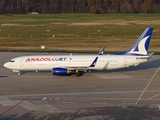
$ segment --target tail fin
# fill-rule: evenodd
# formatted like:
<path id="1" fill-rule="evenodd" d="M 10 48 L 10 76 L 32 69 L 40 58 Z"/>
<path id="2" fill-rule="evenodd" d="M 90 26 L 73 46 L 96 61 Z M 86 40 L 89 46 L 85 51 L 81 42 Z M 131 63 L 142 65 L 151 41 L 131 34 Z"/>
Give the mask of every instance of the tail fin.
<path id="1" fill-rule="evenodd" d="M 103 55 L 105 49 L 105 45 L 101 50 L 98 55 Z"/>
<path id="2" fill-rule="evenodd" d="M 150 41 L 152 34 L 153 28 L 151 27 L 147 28 L 146 29 L 137 40 L 131 47 L 130 49 L 124 52 L 120 53 L 121 54 L 126 54 L 141 55 L 147 55 L 148 50 L 150 42 Z"/>

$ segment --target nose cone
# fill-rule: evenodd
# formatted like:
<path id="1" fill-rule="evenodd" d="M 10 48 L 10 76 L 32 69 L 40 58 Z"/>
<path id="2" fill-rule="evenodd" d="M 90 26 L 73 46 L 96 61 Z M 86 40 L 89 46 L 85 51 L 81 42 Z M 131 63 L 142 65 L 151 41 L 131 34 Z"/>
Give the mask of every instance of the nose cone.
<path id="1" fill-rule="evenodd" d="M 9 68 L 9 62 L 8 62 L 3 65 L 5 68 Z"/>

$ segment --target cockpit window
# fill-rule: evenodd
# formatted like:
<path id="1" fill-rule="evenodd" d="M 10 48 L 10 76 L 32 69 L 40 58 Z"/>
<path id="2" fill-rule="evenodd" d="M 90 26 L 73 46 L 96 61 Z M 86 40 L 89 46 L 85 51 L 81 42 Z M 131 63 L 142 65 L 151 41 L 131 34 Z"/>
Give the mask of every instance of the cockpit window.
<path id="1" fill-rule="evenodd" d="M 10 60 L 11 63 L 15 62 L 15 60 Z"/>

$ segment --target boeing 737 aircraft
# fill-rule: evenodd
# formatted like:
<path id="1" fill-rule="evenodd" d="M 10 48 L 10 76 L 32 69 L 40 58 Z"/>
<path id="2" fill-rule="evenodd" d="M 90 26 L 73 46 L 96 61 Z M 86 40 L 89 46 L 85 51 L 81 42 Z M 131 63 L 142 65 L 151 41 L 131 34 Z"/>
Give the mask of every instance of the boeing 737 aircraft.
<path id="1" fill-rule="evenodd" d="M 153 29 L 152 27 L 148 27 L 150 28 L 146 28 L 146 29 L 132 46 L 126 51 L 113 55 L 103 55 L 103 54 L 105 47 L 102 49 L 98 55 L 63 55 L 59 56 L 61 55 L 53 56 L 55 55 L 43 56 L 45 55 L 37 56 L 24 56 L 11 59 L 10 61 L 4 64 L 4 68 L 5 67 L 14 71 L 12 72 L 18 72 L 18 76 L 19 74 L 20 76 L 22 71 L 52 71 L 53 76 L 54 75 L 63 75 L 76 74 L 76 76 L 81 76 L 82 74 L 91 70 L 110 70 L 128 67 L 131 66 L 136 66 L 141 63 L 146 62 L 153 54 L 154 53 L 147 54 Z"/>

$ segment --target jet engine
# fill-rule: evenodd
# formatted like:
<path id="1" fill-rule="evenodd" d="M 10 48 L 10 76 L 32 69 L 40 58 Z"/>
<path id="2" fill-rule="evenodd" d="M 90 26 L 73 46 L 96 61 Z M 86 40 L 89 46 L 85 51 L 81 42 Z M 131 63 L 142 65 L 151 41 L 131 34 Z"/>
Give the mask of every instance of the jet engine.
<path id="1" fill-rule="evenodd" d="M 56 67 L 58 68 L 53 68 L 52 71 L 53 75 L 64 76 L 66 76 L 70 74 L 75 74 L 77 72 L 73 71 L 66 70 L 68 69 L 66 68 L 62 68 Z"/>
<path id="2" fill-rule="evenodd" d="M 53 68 L 52 71 L 53 75 L 65 76 L 68 75 L 67 70 L 66 68 Z"/>

